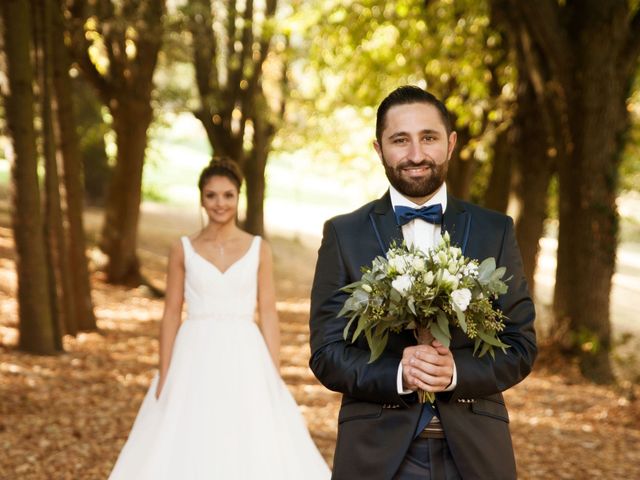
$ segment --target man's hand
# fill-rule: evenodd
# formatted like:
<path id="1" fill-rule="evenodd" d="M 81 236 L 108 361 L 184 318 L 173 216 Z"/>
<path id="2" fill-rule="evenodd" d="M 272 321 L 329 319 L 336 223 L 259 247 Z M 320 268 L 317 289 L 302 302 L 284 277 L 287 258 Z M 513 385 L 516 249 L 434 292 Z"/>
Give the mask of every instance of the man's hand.
<path id="1" fill-rule="evenodd" d="M 435 339 L 430 345 L 418 345 L 405 348 L 403 352 L 402 365 L 403 385 L 405 389 L 414 391 L 418 389 L 431 392 L 440 392 L 445 390 L 450 384 L 452 380 L 454 364 L 453 357 L 451 351 Z"/>

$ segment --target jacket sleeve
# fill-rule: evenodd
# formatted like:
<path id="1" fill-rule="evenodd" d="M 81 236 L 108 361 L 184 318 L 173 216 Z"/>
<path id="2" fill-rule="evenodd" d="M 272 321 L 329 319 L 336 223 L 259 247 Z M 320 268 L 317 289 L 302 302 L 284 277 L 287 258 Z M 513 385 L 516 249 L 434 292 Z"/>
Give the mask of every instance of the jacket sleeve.
<path id="1" fill-rule="evenodd" d="M 442 400 L 455 400 L 459 398 L 483 397 L 504 391 L 523 380 L 531 371 L 537 352 L 534 327 L 535 309 L 529 294 L 523 269 L 521 257 L 514 233 L 513 221 L 510 217 L 506 217 L 502 238 L 502 244 L 497 261 L 498 266 L 505 266 L 507 270 L 506 276 L 512 278 L 507 282 L 508 292 L 497 299 L 496 305 L 506 315 L 505 328 L 499 335 L 500 340 L 509 345 L 505 353 L 495 348 L 495 360 L 488 353 L 481 357 L 474 356 L 472 349 L 467 342 L 465 347 L 452 350 L 457 370 L 457 387 L 451 392 L 447 392 L 437 395 Z"/>
<path id="2" fill-rule="evenodd" d="M 322 242 L 319 250 L 311 297 L 310 333 L 311 349 L 310 367 L 321 383 L 330 389 L 364 401 L 383 403 L 399 403 L 405 405 L 406 398 L 398 394 L 396 382 L 398 369 L 401 358 L 385 351 L 374 363 L 369 363 L 370 351 L 356 344 L 344 340 L 343 333 L 347 320 L 337 316 L 348 295 L 340 290 L 344 286 L 359 279 L 350 277 L 346 267 L 340 239 L 331 220 L 325 223 Z"/>

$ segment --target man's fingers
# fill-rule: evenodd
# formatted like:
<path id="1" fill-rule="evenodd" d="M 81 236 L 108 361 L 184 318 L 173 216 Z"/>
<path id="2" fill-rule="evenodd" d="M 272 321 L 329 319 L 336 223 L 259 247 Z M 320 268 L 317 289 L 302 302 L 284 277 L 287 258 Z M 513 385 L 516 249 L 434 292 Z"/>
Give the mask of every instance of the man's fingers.
<path id="1" fill-rule="evenodd" d="M 406 380 L 408 385 L 415 386 L 419 388 L 432 390 L 435 389 L 442 389 L 449 385 L 451 376 L 447 369 L 435 369 L 431 373 L 410 366 L 407 371 L 407 376 Z"/>

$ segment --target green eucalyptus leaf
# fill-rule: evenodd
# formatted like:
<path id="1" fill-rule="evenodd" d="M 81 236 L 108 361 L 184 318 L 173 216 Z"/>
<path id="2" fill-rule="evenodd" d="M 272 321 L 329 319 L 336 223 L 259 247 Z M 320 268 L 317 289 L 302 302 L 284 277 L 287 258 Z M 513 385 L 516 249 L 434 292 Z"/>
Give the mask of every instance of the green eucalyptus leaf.
<path id="1" fill-rule="evenodd" d="M 439 327 L 438 323 L 432 323 L 430 329 L 429 329 L 434 338 L 436 339 L 446 347 L 448 348 L 450 344 L 450 337 Z"/>
<path id="2" fill-rule="evenodd" d="M 483 341 L 490 345 L 502 348 L 509 346 L 499 340 L 495 335 L 496 334 L 489 334 L 479 329 L 477 333 L 479 338 Z"/>
<path id="3" fill-rule="evenodd" d="M 468 326 L 467 326 L 465 313 L 460 310 L 457 306 L 453 305 L 453 309 L 456 314 L 457 320 L 460 327 L 463 331 L 466 334 L 468 330 Z"/>
<path id="4" fill-rule="evenodd" d="M 449 321 L 447 316 L 444 311 L 440 310 L 439 309 L 437 316 L 437 322 L 438 326 L 446 336 L 450 338 L 451 336 L 449 326 Z"/>
<path id="5" fill-rule="evenodd" d="M 493 273 L 496 269 L 496 263 L 494 257 L 490 257 L 481 262 L 478 268 L 478 281 L 482 284 L 487 284 L 490 280 Z"/>
<path id="6" fill-rule="evenodd" d="M 356 319 L 356 315 L 355 315 L 351 317 L 344 329 L 343 334 L 343 338 L 346 342 L 348 340 L 349 332 L 351 326 L 355 320 Z M 352 343 L 354 340 L 356 339 L 352 339 Z"/>
<path id="7" fill-rule="evenodd" d="M 388 334 L 386 333 L 381 336 L 372 336 L 372 342 L 369 342 L 369 346 L 371 351 L 370 359 L 368 363 L 371 363 L 378 359 L 383 352 L 386 347 L 388 339 Z"/>

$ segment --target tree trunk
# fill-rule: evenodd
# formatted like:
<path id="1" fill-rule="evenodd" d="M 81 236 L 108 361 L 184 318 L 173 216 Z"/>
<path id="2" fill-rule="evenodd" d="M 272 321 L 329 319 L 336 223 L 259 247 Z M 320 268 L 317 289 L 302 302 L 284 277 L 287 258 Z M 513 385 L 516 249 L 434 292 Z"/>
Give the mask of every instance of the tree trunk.
<path id="1" fill-rule="evenodd" d="M 246 182 L 247 212 L 244 227 L 249 233 L 264 236 L 264 206 L 266 182 L 265 181 L 265 172 L 268 156 L 273 135 L 273 128 L 268 125 L 263 125 L 264 121 L 255 121 L 254 126 L 254 131 L 253 148 L 244 167 Z"/>
<path id="2" fill-rule="evenodd" d="M 544 222 L 547 216 L 548 194 L 549 185 L 554 169 L 555 158 L 549 155 L 550 150 L 547 132 L 544 124 L 540 122 L 536 114 L 539 110 L 537 99 L 527 78 L 521 80 L 518 89 L 518 111 L 514 120 L 518 133 L 516 137 L 517 153 L 515 157 L 515 191 L 519 206 L 519 212 L 516 222 L 516 235 L 523 261 L 523 265 L 530 292 L 533 296 L 535 289 L 535 272 L 540 248 L 539 243 L 544 227 Z"/>
<path id="3" fill-rule="evenodd" d="M 60 192 L 60 181 L 53 128 L 52 95 L 53 59 L 51 45 L 52 31 L 51 0 L 44 0 L 40 2 L 34 2 L 34 12 L 37 18 L 35 32 L 40 61 L 39 80 L 40 90 L 43 149 L 45 165 L 45 228 L 48 250 L 50 286 L 51 298 L 53 302 L 52 310 L 59 333 L 58 337 L 64 334 L 76 335 L 77 331 L 77 324 L 74 307 L 68 249 L 63 221 L 62 200 Z"/>
<path id="4" fill-rule="evenodd" d="M 152 119 L 152 110 L 148 101 L 127 97 L 120 97 L 111 108 L 114 129 L 116 133 L 118 149 L 116 165 L 113 172 L 105 209 L 105 221 L 102 233 L 102 248 L 109 258 L 106 271 L 108 283 L 135 285 L 142 281 L 136 251 L 138 222 L 141 199 L 142 177 L 147 139 L 147 131 Z"/>
<path id="5" fill-rule="evenodd" d="M 485 192 L 483 204 L 487 208 L 506 213 L 509 202 L 509 198 L 511 190 L 512 174 L 512 158 L 516 153 L 514 145 L 515 140 L 514 137 L 518 135 L 518 125 L 512 124 L 509 129 L 499 133 L 494 142 L 492 168 L 487 188 Z"/>
<path id="6" fill-rule="evenodd" d="M 521 42 L 523 56 L 535 50 L 539 55 L 530 55 L 524 71 L 540 97 L 546 97 L 542 120 L 557 137 L 560 196 L 559 208 L 560 222 L 556 284 L 554 306 L 557 316 L 556 332 L 568 326 L 569 340 L 579 355 L 582 372 L 592 380 L 606 382 L 613 379 L 609 356 L 611 341 L 609 302 L 617 241 L 617 216 L 615 202 L 618 168 L 623 145 L 622 140 L 628 126 L 628 112 L 625 107 L 640 54 L 640 12 L 617 0 L 586 0 L 582 2 L 558 2 L 554 0 L 527 2 L 493 0 L 493 5 L 509 13 L 513 37 Z"/>
<path id="7" fill-rule="evenodd" d="M 13 213 L 12 217 L 17 257 L 16 261 L 18 286 L 19 329 L 20 333 L 19 346 L 25 351 L 41 354 L 51 354 L 60 350 L 60 341 L 56 336 L 51 311 L 50 295 L 47 284 L 48 272 L 45 251 L 43 224 L 40 208 L 35 135 L 33 123 L 34 113 L 33 109 L 34 101 L 32 88 L 33 74 L 30 56 L 31 40 L 31 16 L 29 10 L 29 2 L 14 0 L 6 0 L 1 3 L 8 79 L 10 94 L 5 100 L 5 105 L 8 128 L 11 133 L 14 156 L 12 165 L 13 191 Z"/>
<path id="8" fill-rule="evenodd" d="M 166 8 L 165 1 L 159 0 L 142 2 L 134 0 L 115 1 L 109 0 L 101 2 L 66 2 L 72 41 L 69 45 L 77 63 L 98 93 L 102 102 L 111 110 L 118 151 L 112 179 L 108 190 L 101 246 L 108 258 L 106 269 L 107 282 L 134 286 L 144 281 L 139 270 L 139 264 L 136 254 L 137 226 L 141 196 L 142 172 L 147 140 L 147 130 L 152 119 L 151 94 L 153 87 L 153 77 L 156 66 L 163 33 L 163 17 Z M 108 58 L 107 68 L 98 68 L 90 52 L 99 43 Z M 94 25 L 94 34 L 88 35 L 87 25 L 89 21 Z"/>
<path id="9" fill-rule="evenodd" d="M 610 294 L 615 263 L 618 227 L 616 204 L 617 174 L 622 148 L 622 136 L 628 126 L 628 114 L 625 103 L 627 84 L 622 84 L 615 66 L 606 61 L 609 54 L 607 39 L 616 34 L 612 29 L 595 32 L 592 46 L 579 76 L 581 81 L 571 113 L 575 142 L 571 173 L 566 169 L 561 170 L 560 188 L 569 194 L 568 202 L 573 213 L 567 234 L 572 250 L 569 278 L 568 314 L 572 331 L 577 335 L 582 370 L 596 381 L 608 381 L 613 378 L 608 355 L 611 347 L 610 308 Z"/>
<path id="10" fill-rule="evenodd" d="M 74 79 L 70 79 L 71 87 L 70 91 L 72 96 L 74 111 L 77 121 L 75 125 L 76 137 L 78 138 L 82 169 L 82 178 L 84 185 L 84 190 L 83 194 L 87 202 L 91 205 L 103 207 L 106 201 L 107 187 L 110 182 L 112 170 L 110 166 L 106 151 L 105 135 L 110 131 L 110 127 L 103 121 L 101 110 L 102 104 L 93 90 L 84 78 L 78 77 Z"/>
<path id="11" fill-rule="evenodd" d="M 72 89 L 69 74 L 70 61 L 64 43 L 62 12 L 58 5 L 52 5 L 53 27 L 51 42 L 53 53 L 53 77 L 56 100 L 54 104 L 56 111 L 59 143 L 64 169 L 64 184 L 66 196 L 68 228 L 69 260 L 73 290 L 72 300 L 74 305 L 77 328 L 82 331 L 92 331 L 97 329 L 93 308 L 86 252 L 85 235 L 83 225 L 83 198 L 82 169 L 76 131 L 76 125 L 71 96 Z"/>
<path id="12" fill-rule="evenodd" d="M 447 187 L 451 194 L 458 198 L 469 201 L 471 192 L 471 186 L 475 169 L 476 159 L 472 156 L 465 159 L 461 158 L 461 153 L 470 140 L 471 136 L 467 128 L 462 128 L 457 131 L 458 137 L 454 153 L 450 162 L 447 177 Z"/>

